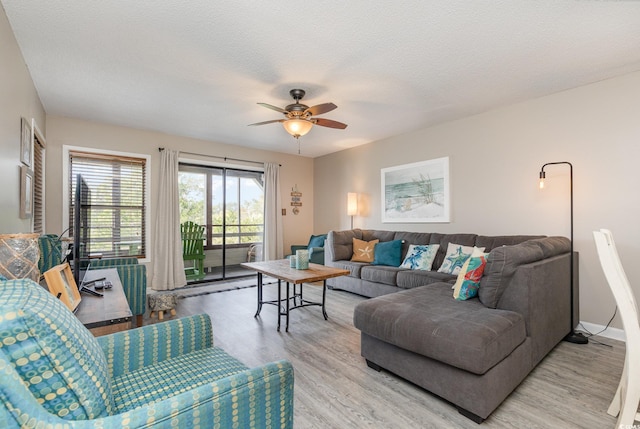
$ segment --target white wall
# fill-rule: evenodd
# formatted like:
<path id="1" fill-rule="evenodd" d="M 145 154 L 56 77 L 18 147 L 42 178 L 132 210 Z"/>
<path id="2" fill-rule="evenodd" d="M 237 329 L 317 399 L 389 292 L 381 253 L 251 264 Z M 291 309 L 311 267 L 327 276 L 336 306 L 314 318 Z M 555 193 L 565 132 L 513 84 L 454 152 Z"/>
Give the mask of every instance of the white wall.
<path id="1" fill-rule="evenodd" d="M 21 117 L 26 118 L 31 124 L 31 119 L 35 118 L 40 129 L 44 131 L 45 125 L 45 113 L 4 11 L 0 9 L 0 155 L 0 222 L 0 233 L 22 233 L 31 231 L 31 219 L 20 219 L 20 167 Z"/>
<path id="2" fill-rule="evenodd" d="M 63 146 L 66 145 L 150 155 L 151 159 L 151 212 L 149 231 L 153 231 L 154 217 L 157 201 L 160 156 L 158 148 L 162 147 L 187 152 L 263 162 L 276 162 L 281 164 L 281 183 L 283 198 L 282 203 L 288 214 L 283 217 L 285 253 L 291 244 L 306 243 L 312 231 L 314 218 L 313 207 L 313 159 L 304 157 L 240 147 L 219 143 L 167 135 L 161 133 L 116 126 L 70 118 L 48 115 L 47 120 L 47 153 L 46 180 L 47 232 L 59 234 L 67 228 L 63 223 L 63 213 L 65 202 L 62 197 L 63 170 Z M 303 195 L 303 206 L 300 214 L 294 216 L 290 209 L 290 189 L 297 184 Z M 150 235 L 150 249 L 154 247 L 154 237 Z M 149 279 L 154 278 L 150 271 Z"/>
<path id="3" fill-rule="evenodd" d="M 347 192 L 354 191 L 362 194 L 361 201 L 365 206 L 365 213 L 354 220 L 354 227 L 396 230 L 447 232 L 469 232 L 488 235 L 521 234 L 570 235 L 569 193 L 569 168 L 562 166 L 547 167 L 546 190 L 538 190 L 538 174 L 543 163 L 568 160 L 574 167 L 574 223 L 575 248 L 580 254 L 580 320 L 605 325 L 613 313 L 615 304 L 600 268 L 591 233 L 594 229 L 607 228 L 612 230 L 628 275 L 635 288 L 636 296 L 640 296 L 640 264 L 634 264 L 640 257 L 640 230 L 638 223 L 640 204 L 640 73 L 635 73 L 484 113 L 471 117 L 375 142 L 315 159 L 315 232 L 349 228 L 350 220 L 346 213 Z M 380 169 L 445 156 L 450 157 L 452 220 L 447 224 L 419 224 L 381 223 Z"/>

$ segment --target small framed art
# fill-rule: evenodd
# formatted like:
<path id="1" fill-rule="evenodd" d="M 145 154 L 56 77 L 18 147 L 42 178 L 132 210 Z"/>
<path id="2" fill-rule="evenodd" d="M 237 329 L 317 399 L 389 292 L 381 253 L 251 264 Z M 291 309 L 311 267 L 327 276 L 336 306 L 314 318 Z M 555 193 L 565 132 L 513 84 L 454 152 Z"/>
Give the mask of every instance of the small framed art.
<path id="1" fill-rule="evenodd" d="M 32 154 L 33 150 L 32 139 L 32 131 L 30 123 L 24 118 L 21 118 L 21 149 L 20 154 L 21 162 L 28 167 L 30 167 L 32 163 Z"/>
<path id="2" fill-rule="evenodd" d="M 23 164 L 20 169 L 21 180 L 20 181 L 20 218 L 25 219 L 31 218 L 33 213 L 33 192 L 34 184 L 33 171 Z"/>
<path id="3" fill-rule="evenodd" d="M 44 273 L 44 277 L 50 292 L 61 300 L 71 311 L 75 311 L 80 303 L 81 297 L 79 290 L 75 282 L 72 272 L 68 263 L 64 263 L 54 267 Z"/>

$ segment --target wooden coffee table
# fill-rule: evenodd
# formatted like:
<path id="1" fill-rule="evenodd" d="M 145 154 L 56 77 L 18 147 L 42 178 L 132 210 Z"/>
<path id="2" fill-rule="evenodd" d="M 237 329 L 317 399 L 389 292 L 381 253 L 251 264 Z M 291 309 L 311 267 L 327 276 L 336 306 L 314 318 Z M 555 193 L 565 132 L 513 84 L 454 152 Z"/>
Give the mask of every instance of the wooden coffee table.
<path id="1" fill-rule="evenodd" d="M 285 332 L 288 331 L 290 310 L 310 306 L 321 306 L 324 319 L 328 319 L 325 306 L 326 296 L 326 279 L 350 274 L 348 270 L 333 268 L 318 264 L 310 263 L 309 269 L 301 270 L 290 268 L 288 259 L 270 261 L 241 263 L 241 266 L 257 272 L 257 311 L 254 317 L 259 316 L 263 304 L 270 304 L 278 306 L 278 323 L 277 330 L 280 331 L 281 321 L 281 316 L 285 316 L 286 320 Z M 323 281 L 322 303 L 303 300 L 303 283 Z M 263 301 L 262 289 L 263 285 L 263 275 L 267 275 L 278 279 L 278 300 Z M 282 281 L 286 282 L 286 297 L 283 304 L 281 289 Z M 290 295 L 289 284 L 293 284 L 293 296 Z M 300 292 L 296 292 L 296 284 L 300 284 Z M 293 301 L 293 305 L 289 302 Z"/>

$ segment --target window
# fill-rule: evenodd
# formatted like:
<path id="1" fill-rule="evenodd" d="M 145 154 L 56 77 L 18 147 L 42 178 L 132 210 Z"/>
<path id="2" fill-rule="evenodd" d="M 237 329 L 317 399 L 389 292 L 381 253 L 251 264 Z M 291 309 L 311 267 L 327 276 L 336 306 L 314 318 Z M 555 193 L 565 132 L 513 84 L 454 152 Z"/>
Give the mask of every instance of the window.
<path id="1" fill-rule="evenodd" d="M 147 255 L 146 243 L 147 217 L 147 157 L 128 156 L 112 153 L 103 153 L 69 150 L 68 186 L 69 206 L 69 220 L 70 236 L 74 233 L 72 229 L 73 223 L 75 184 L 75 175 L 80 174 L 87 183 L 90 191 L 89 214 L 89 252 L 107 257 L 129 256 L 143 258 Z"/>
<path id="2" fill-rule="evenodd" d="M 245 247 L 249 244 L 262 242 L 264 222 L 264 213 L 263 172 L 191 165 L 181 163 L 179 168 L 180 222 L 191 221 L 205 226 L 205 249 L 216 249 L 225 246 Z"/>
<path id="3" fill-rule="evenodd" d="M 45 140 L 41 132 L 33 119 L 32 122 L 33 148 L 34 157 L 33 162 L 34 179 L 33 210 L 33 232 L 40 234 L 45 234 L 45 203 L 44 199 L 45 193 L 45 149 L 46 145 Z"/>

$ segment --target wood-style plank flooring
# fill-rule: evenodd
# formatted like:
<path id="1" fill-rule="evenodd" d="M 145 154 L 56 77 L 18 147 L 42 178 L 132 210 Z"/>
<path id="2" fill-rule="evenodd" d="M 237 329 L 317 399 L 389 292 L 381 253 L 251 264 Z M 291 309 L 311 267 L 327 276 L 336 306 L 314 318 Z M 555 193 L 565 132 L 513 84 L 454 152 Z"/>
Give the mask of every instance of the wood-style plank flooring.
<path id="1" fill-rule="evenodd" d="M 624 343 L 600 337 L 595 338 L 613 347 L 602 346 L 592 341 L 587 345 L 578 345 L 562 342 L 547 357 L 481 426 L 460 415 L 454 406 L 416 386 L 386 371 L 378 372 L 368 368 L 360 353 L 360 333 L 352 324 L 354 306 L 366 298 L 342 291 L 327 290 L 327 310 L 330 320 L 324 321 L 319 307 L 308 307 L 292 311 L 289 332 L 276 332 L 277 318 L 275 305 L 264 305 L 260 317 L 254 318 L 256 307 L 256 287 L 179 299 L 176 317 L 208 312 L 213 322 L 214 343 L 251 367 L 282 358 L 290 360 L 295 368 L 294 427 L 299 428 L 561 428 L 613 428 L 617 420 L 607 414 L 606 410 L 615 392 L 624 361 Z M 321 287 L 304 285 L 305 299 L 321 300 Z M 264 287 L 265 299 L 276 299 L 276 285 Z M 145 323 L 156 323 L 157 319 L 150 320 L 147 313 Z"/>

